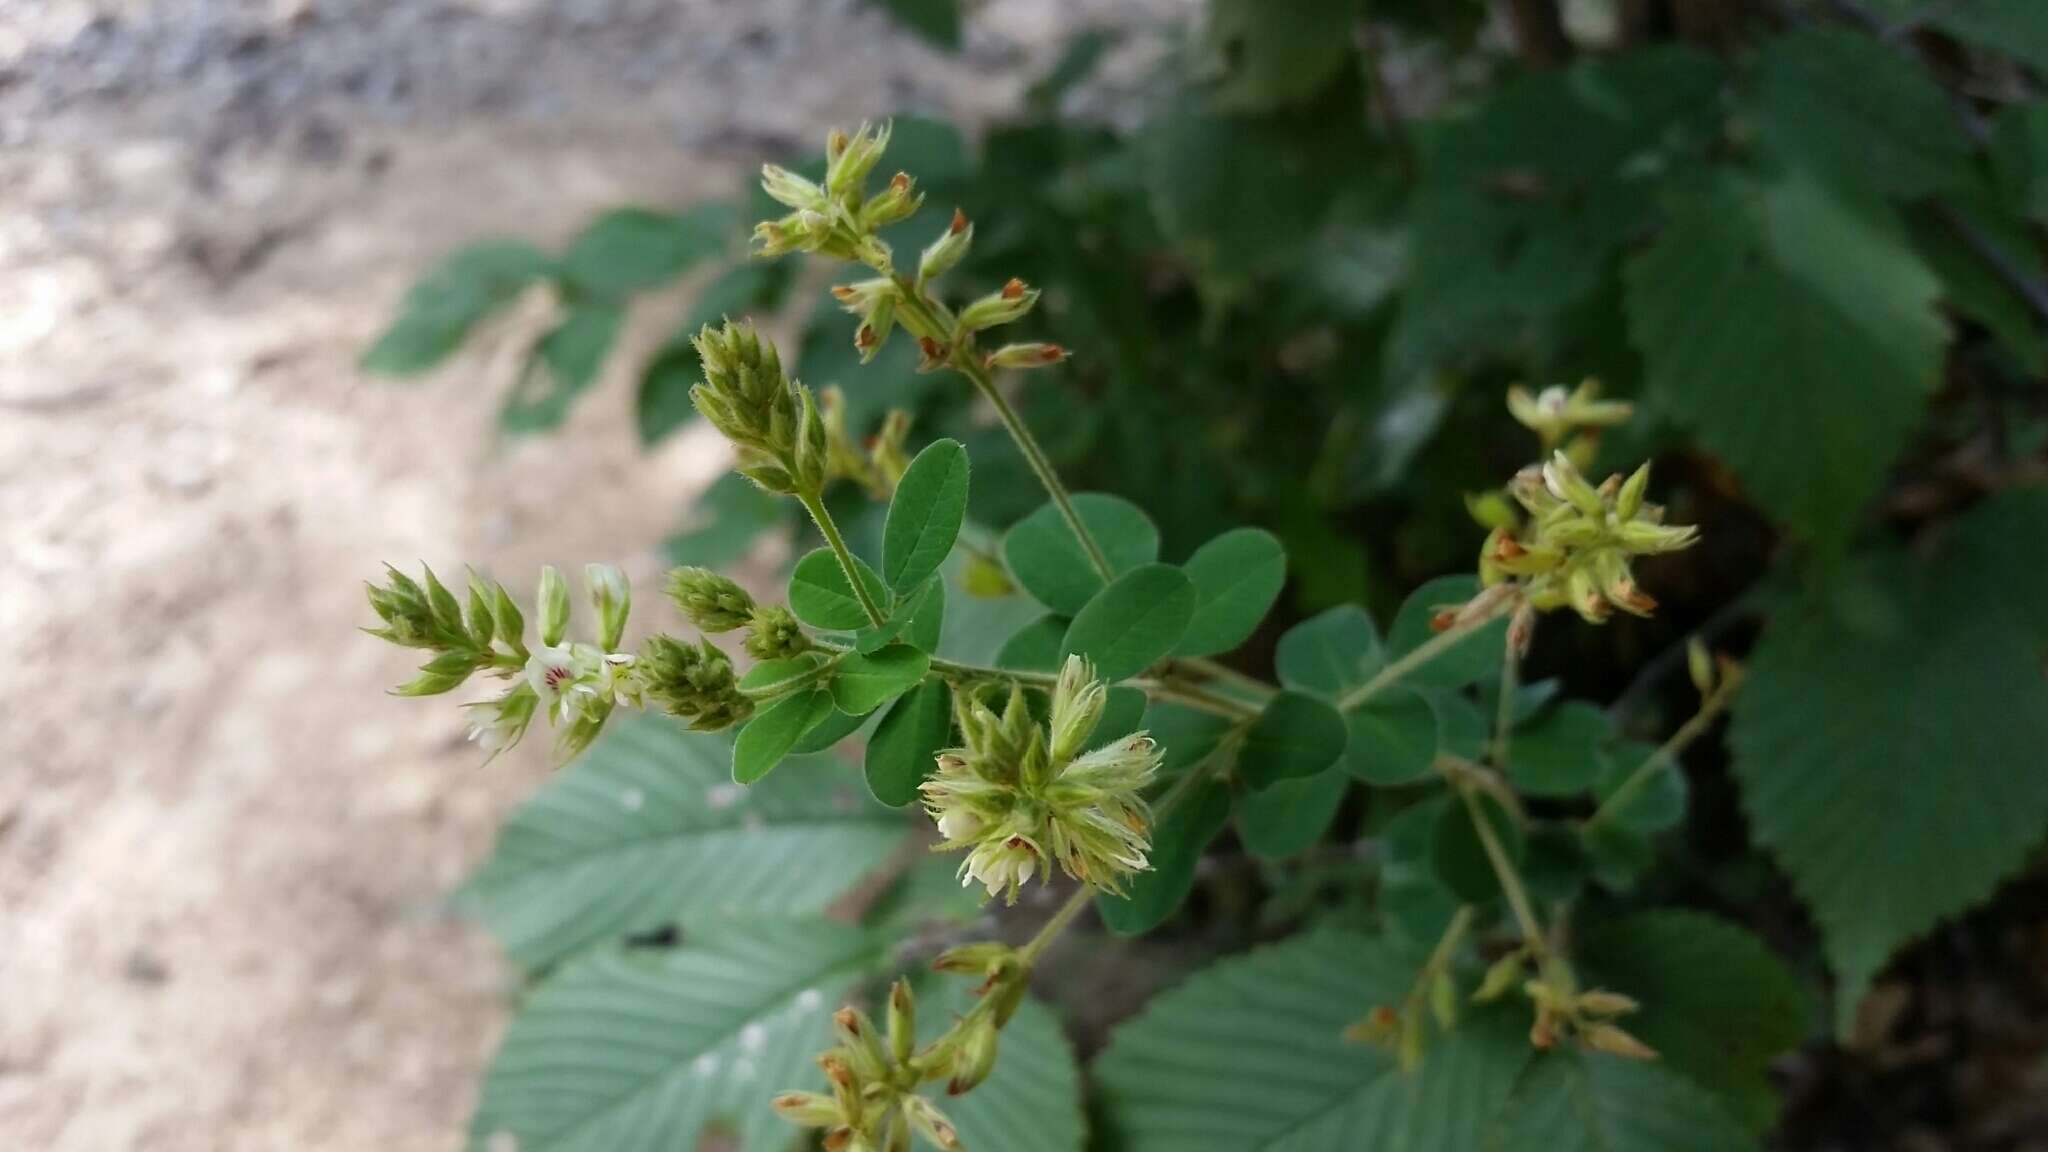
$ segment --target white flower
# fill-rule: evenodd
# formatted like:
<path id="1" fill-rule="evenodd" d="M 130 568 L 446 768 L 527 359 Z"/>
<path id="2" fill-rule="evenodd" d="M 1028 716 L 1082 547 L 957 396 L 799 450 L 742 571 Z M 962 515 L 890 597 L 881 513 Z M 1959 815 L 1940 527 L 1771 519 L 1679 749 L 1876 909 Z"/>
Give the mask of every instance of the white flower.
<path id="1" fill-rule="evenodd" d="M 986 840 L 970 852 L 961 869 L 963 887 L 979 881 L 991 897 L 1003 892 L 1009 902 L 1014 903 L 1019 889 L 1030 880 L 1036 871 L 1039 861 L 1038 850 L 1027 838 L 1014 836 Z"/>
<path id="2" fill-rule="evenodd" d="M 984 824 L 974 813 L 962 808 L 954 807 L 943 811 L 937 820 L 937 829 L 942 838 L 952 842 L 962 842 L 975 838 Z"/>
<path id="3" fill-rule="evenodd" d="M 468 738 L 479 745 L 487 754 L 486 763 L 519 742 L 532 720 L 539 699 L 529 685 L 519 683 L 497 698 L 463 705 L 473 714 Z"/>
<path id="4" fill-rule="evenodd" d="M 616 691 L 605 661 L 597 650 L 586 645 L 570 644 L 561 646 L 540 645 L 533 648 L 525 670 L 527 680 L 542 708 L 555 723 L 566 720 L 583 710 L 586 705 L 600 701 L 610 703 Z"/>

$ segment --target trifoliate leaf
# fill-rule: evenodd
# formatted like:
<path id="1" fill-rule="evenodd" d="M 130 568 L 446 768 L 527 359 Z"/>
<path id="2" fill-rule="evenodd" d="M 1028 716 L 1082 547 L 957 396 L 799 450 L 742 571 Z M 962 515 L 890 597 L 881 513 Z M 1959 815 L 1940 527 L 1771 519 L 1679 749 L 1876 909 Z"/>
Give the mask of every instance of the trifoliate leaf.
<path id="1" fill-rule="evenodd" d="M 1478 1148 L 1486 1152 L 1757 1152 L 1759 1146 L 1707 1093 L 1655 1062 L 1575 1050 L 1545 1054 L 1531 1062 Z"/>
<path id="2" fill-rule="evenodd" d="M 964 517 L 968 495 L 969 465 L 966 451 L 956 440 L 942 439 L 929 444 L 910 464 L 898 484 L 889 506 L 883 538 L 883 577 L 899 593 L 911 589 L 936 572 L 950 552 Z"/>
<path id="3" fill-rule="evenodd" d="M 2048 827 L 2048 682 L 2041 673 L 2048 647 L 2048 598 L 2040 574 L 2048 560 L 2048 488 L 1994 496 L 1957 522 L 1941 555 L 1926 564 L 1895 555 L 1876 555 L 1828 588 L 1812 606 L 1781 611 L 1756 645 L 1728 738 L 1754 838 L 1773 854 L 1815 916 L 1837 980 L 1836 1020 L 1845 1029 L 1871 980 L 1901 944 L 1976 903 L 2024 863 Z"/>
<path id="4" fill-rule="evenodd" d="M 1162 564 L 1147 564 L 1126 572 L 1088 601 L 1075 616 L 1062 642 L 1062 655 L 1079 654 L 1090 659 L 1100 680 L 1113 682 L 1136 676 L 1171 652 L 1183 635 L 1194 612 L 1197 596 L 1194 585 L 1179 568 Z"/>
<path id="5" fill-rule="evenodd" d="M 1354 605 L 1339 605 L 1292 626 L 1279 640 L 1274 660 L 1281 683 L 1289 688 L 1335 700 L 1368 681 L 1381 664 L 1381 644 L 1377 628 L 1365 612 Z"/>
<path id="6" fill-rule="evenodd" d="M 1197 589 L 1196 614 L 1173 654 L 1182 657 L 1203 657 L 1234 650 L 1252 635 L 1279 595 L 1286 581 L 1286 555 L 1278 539 L 1263 530 L 1240 527 L 1213 538 L 1195 551 L 1183 569 Z"/>
<path id="7" fill-rule="evenodd" d="M 861 801 L 848 790 L 821 786 L 820 775 L 833 771 L 832 761 L 802 758 L 779 775 L 745 790 L 729 782 L 730 736 L 690 733 L 667 717 L 616 715 L 592 749 L 554 777 L 503 824 L 490 859 L 465 883 L 457 901 L 483 921 L 517 965 L 533 971 L 595 943 L 663 927 L 683 916 L 722 911 L 777 915 L 819 911 L 896 850 L 904 838 L 898 817 Z"/>
<path id="8" fill-rule="evenodd" d="M 683 947 L 671 951 L 597 952 L 564 968 L 522 1003 L 485 1077 L 468 1139 L 471 1152 L 514 1146 L 527 1152 L 657 1152 L 700 1145 L 700 1134 L 717 1131 L 722 1145 L 744 1152 L 772 1152 L 789 1147 L 792 1129 L 769 1106 L 775 1091 L 819 1081 L 813 1059 L 844 991 L 878 960 L 888 941 L 829 921 L 719 923 L 690 931 Z"/>
<path id="9" fill-rule="evenodd" d="M 1474 820 L 1483 813 L 1510 865 L 1521 863 L 1528 845 L 1520 823 L 1491 795 L 1477 792 L 1470 803 L 1455 794 L 1439 812 L 1431 843 L 1431 861 L 1437 879 L 1463 902 L 1479 904 L 1501 896 L 1499 879 Z"/>
<path id="10" fill-rule="evenodd" d="M 1050 672 L 1059 670 L 1061 661 L 1061 647 L 1071 622 L 1068 618 L 1056 615 L 1046 615 L 1025 626 L 1004 642 L 996 657 L 996 667 L 1009 670 Z"/>
<path id="11" fill-rule="evenodd" d="M 943 681 L 935 678 L 922 683 L 896 700 L 882 720 L 865 750 L 864 772 L 870 792 L 883 804 L 900 808 L 916 798 L 918 787 L 933 769 L 935 755 L 949 744 L 952 731 L 950 687 Z"/>
<path id="12" fill-rule="evenodd" d="M 1459 688 L 1497 674 L 1504 658 L 1507 621 L 1501 618 L 1466 632 L 1402 676 L 1400 682 L 1416 688 Z M 1431 621 L 1439 610 L 1464 604 L 1481 590 L 1477 578 L 1469 576 L 1444 576 L 1424 583 L 1403 602 L 1388 633 L 1385 658 L 1390 665 L 1439 637 Z"/>
<path id="13" fill-rule="evenodd" d="M 1438 748 L 1438 718 L 1428 699 L 1411 690 L 1395 686 L 1375 695 L 1371 700 L 1346 715 L 1349 736 L 1344 759 L 1352 776 L 1379 786 L 1398 786 L 1429 778 Z"/>
<path id="14" fill-rule="evenodd" d="M 1528 1055 L 1524 1024 L 1503 1013 L 1481 1014 L 1432 1039 L 1420 1065 L 1405 1074 L 1390 1051 L 1343 1038 L 1343 1031 L 1377 1005 L 1399 1004 L 1414 979 L 1421 958 L 1360 934 L 1329 932 L 1305 936 L 1218 962 L 1150 1001 L 1142 1012 L 1119 1027 L 1093 1066 L 1109 1137 L 1126 1152 L 1348 1152 L 1360 1149 L 1398 1149 L 1402 1152 L 1470 1152 L 1478 1148 L 1486 1120 L 1506 1098 Z"/>
<path id="15" fill-rule="evenodd" d="M 1684 819 L 1690 789 L 1681 765 L 1667 759 L 1656 766 L 1630 799 L 1624 801 L 1606 817 L 1621 826 L 1642 833 L 1662 832 L 1676 826 Z M 1660 752 L 1657 746 L 1635 741 L 1622 741 L 1600 750 L 1601 771 L 1595 786 L 1595 798 L 1604 804 L 1640 768 Z"/>
<path id="16" fill-rule="evenodd" d="M 1908 200 L 1974 184 L 1970 141 L 1958 126 L 1949 98 L 1920 67 L 1889 44 L 1855 32 L 1817 27 L 1770 40 L 1757 56 L 1751 81 L 1759 131 L 1767 144 L 1787 160 L 1810 168 L 1818 177 L 1853 192 L 1867 189 Z"/>
<path id="17" fill-rule="evenodd" d="M 1401 811 L 1385 824 L 1379 838 L 1381 853 L 1379 904 L 1385 911 L 1389 928 L 1411 945 L 1426 950 L 1440 938 L 1462 903 L 1437 877 L 1433 862 L 1436 828 L 1442 814 L 1457 798 L 1439 795 Z"/>
<path id="18" fill-rule="evenodd" d="M 1629 1032 L 1657 1051 L 1663 1064 L 1715 1094 L 1729 1114 L 1757 1133 L 1771 1127 L 1779 1100 L 1767 1073 L 1773 1058 L 1804 1041 L 1813 1016 L 1803 985 L 1761 941 L 1729 922 L 1697 912 L 1664 909 L 1597 924 L 1580 932 L 1573 951 L 1585 985 L 1629 995 L 1641 1009 L 1618 1020 Z"/>
<path id="19" fill-rule="evenodd" d="M 1513 783 L 1526 794 L 1549 797 L 1574 796 L 1592 787 L 1599 775 L 1601 766 L 1598 753 L 1602 744 L 1612 736 L 1613 725 L 1603 710 L 1585 701 L 1571 700 L 1552 709 L 1535 722 L 1513 733 L 1510 741 L 1508 775 Z"/>
<path id="20" fill-rule="evenodd" d="M 1336 816 L 1351 782 L 1344 772 L 1328 768 L 1315 776 L 1277 781 L 1261 790 L 1249 791 L 1239 797 L 1236 809 L 1237 828 L 1247 850 L 1260 857 L 1280 859 L 1298 854 L 1320 840 Z"/>
<path id="21" fill-rule="evenodd" d="M 1071 617 L 1106 585 L 1055 505 L 1050 501 L 1012 527 L 1003 539 L 1003 556 L 1013 575 L 1028 594 L 1053 611 Z M 1072 497 L 1074 508 L 1117 575 L 1157 559 L 1159 544 L 1158 529 L 1141 509 L 1119 497 L 1083 492 Z"/>
<path id="22" fill-rule="evenodd" d="M 1941 287 L 1880 209 L 1855 210 L 1808 179 L 1790 175 L 1771 180 L 1725 173 L 1687 190 L 1669 227 L 1629 271 L 1627 304 L 1633 340 L 1646 358 L 1650 384 L 1662 406 L 1695 428 L 1703 445 L 1726 460 L 1765 509 L 1811 538 L 1832 543 L 1846 538 L 1915 425 L 1936 382 L 1949 331 L 1935 309 Z"/>
<path id="23" fill-rule="evenodd" d="M 792 754 L 803 754 L 821 752 L 831 748 L 853 735 L 865 726 L 869 717 L 841 712 L 836 710 L 797 742 L 792 749 Z"/>
<path id="24" fill-rule="evenodd" d="M 841 659 L 833 674 L 830 687 L 834 703 L 842 711 L 856 715 L 864 715 L 908 691 L 925 679 L 931 660 L 925 652 L 905 644 L 893 644 L 870 654 L 852 653 Z"/>
<path id="25" fill-rule="evenodd" d="M 806 554 L 793 568 L 787 595 L 791 611 L 804 623 L 823 630 L 850 631 L 868 627 L 872 622 L 861 602 L 855 595 L 837 558 L 831 550 L 822 548 Z M 854 562 L 871 599 L 879 606 L 890 602 L 889 592 L 880 577 L 856 557 Z"/>
<path id="26" fill-rule="evenodd" d="M 1331 704 L 1303 693 L 1284 691 L 1270 698 L 1246 734 L 1239 755 L 1240 777 L 1253 788 L 1265 788 L 1277 782 L 1320 774 L 1344 756 L 1349 735 L 1344 719 Z"/>
<path id="27" fill-rule="evenodd" d="M 736 784 L 749 785 L 759 781 L 777 766 L 809 732 L 822 724 L 833 711 L 833 693 L 825 688 L 813 688 L 791 694 L 757 711 L 741 730 L 735 740 L 732 763 L 732 779 Z"/>

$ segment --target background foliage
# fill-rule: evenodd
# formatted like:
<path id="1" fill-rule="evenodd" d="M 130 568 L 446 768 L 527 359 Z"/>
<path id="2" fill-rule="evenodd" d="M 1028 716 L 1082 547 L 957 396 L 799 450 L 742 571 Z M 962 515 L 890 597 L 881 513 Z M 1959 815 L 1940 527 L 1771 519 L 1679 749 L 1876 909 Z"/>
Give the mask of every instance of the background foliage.
<path id="1" fill-rule="evenodd" d="M 1113 1032 L 1089 1069 L 1099 1115 L 1082 1125 L 1074 1054 L 1048 1012 L 1027 1013 L 993 1083 L 957 1113 L 970 1148 L 1006 1148 L 1028 1115 L 1047 1149 L 1091 1147 L 1753 1148 L 1779 1112 L 1767 1068 L 1774 1053 L 1856 1039 L 1857 1004 L 1904 948 L 1988 900 L 2027 867 L 2048 828 L 2048 404 L 2042 228 L 2048 225 L 2048 6 L 2015 0 L 1808 4 L 1624 2 L 1566 30 L 1554 5 L 1401 2 L 1213 0 L 1127 128 L 1069 114 L 1110 43 L 1083 31 L 1017 114 L 970 139 L 945 123 L 901 116 L 888 162 L 977 221 L 977 247 L 956 276 L 971 294 L 1019 275 L 1046 292 L 1030 327 L 1079 353 L 1018 394 L 1026 418 L 1081 489 L 1117 568 L 1184 560 L 1200 605 L 1286 593 L 1250 650 L 1304 705 L 1340 699 L 1416 643 L 1479 539 L 1463 507 L 1525 454 L 1497 401 L 1505 384 L 1596 378 L 1640 407 L 1605 459 L 1655 458 L 1676 520 L 1704 525 L 1704 547 L 1645 568 L 1660 617 L 1539 638 L 1509 773 L 1524 792 L 1562 811 L 1603 798 L 1687 708 L 1676 644 L 1700 628 L 1752 667 L 1726 733 L 1581 842 L 1523 844 L 1525 867 L 1584 897 L 1583 963 L 1647 1005 L 1640 1033 L 1666 1056 L 1654 1066 L 1486 1042 L 1498 1021 L 1468 1020 L 1415 1079 L 1390 1075 L 1390 1056 L 1335 1039 L 1367 1003 L 1397 1001 L 1457 901 L 1492 897 L 1430 797 L 1406 791 L 1438 750 L 1485 738 L 1497 635 L 1346 715 L 1339 766 L 1290 779 L 1284 748 L 1244 756 L 1272 787 L 1184 803 L 1158 832 L 1157 870 L 1101 914 L 1116 933 L 1167 925 L 1208 952 L 1306 925 L 1306 933 L 1200 970 Z M 878 926 L 962 913 L 957 900 L 899 861 L 908 826 L 827 761 L 788 765 L 751 792 L 727 791 L 725 748 L 651 720 L 623 727 L 526 805 L 464 895 L 539 983 L 494 1068 L 475 1124 L 479 1147 L 504 1126 L 528 1149 L 670 1147 L 676 1132 L 719 1125 L 749 1149 L 787 1143 L 762 1109 L 846 989 L 894 968 Z M 949 565 L 942 654 L 1038 667 L 1065 625 L 1098 588 L 1061 586 L 1060 534 L 1022 462 L 958 389 L 914 372 L 908 340 L 857 372 L 851 321 L 790 264 L 747 261 L 743 224 L 771 212 L 746 198 L 673 212 L 627 207 L 598 218 L 561 253 L 500 239 L 459 250 L 418 283 L 365 364 L 395 376 L 427 371 L 522 291 L 546 283 L 560 305 L 503 408 L 508 433 L 544 432 L 597 377 L 634 295 L 690 274 L 703 284 L 675 338 L 638 367 L 641 439 L 653 444 L 691 419 L 692 331 L 724 314 L 785 315 L 800 328 L 793 369 L 812 385 L 842 383 L 856 432 L 895 406 L 915 412 L 914 442 L 956 437 L 973 456 L 968 558 Z M 669 546 L 679 563 L 721 565 L 798 521 L 732 476 L 714 486 Z M 888 0 L 904 24 L 944 46 L 962 35 L 953 0 Z M 837 493 L 861 552 L 882 555 L 880 506 Z M 1183 640 L 1181 656 L 1225 651 L 1247 636 L 1227 611 Z M 1201 717 L 1154 712 L 1176 756 L 1200 755 Z M 861 929 L 818 916 L 874 868 Z M 1224 861 L 1191 903 L 1204 848 Z"/>

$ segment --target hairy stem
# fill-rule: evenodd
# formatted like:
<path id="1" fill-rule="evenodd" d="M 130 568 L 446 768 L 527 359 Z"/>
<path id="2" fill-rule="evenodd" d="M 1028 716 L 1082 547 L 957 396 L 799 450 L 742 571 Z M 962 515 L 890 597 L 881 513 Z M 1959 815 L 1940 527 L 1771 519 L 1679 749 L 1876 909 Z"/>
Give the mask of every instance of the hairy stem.
<path id="1" fill-rule="evenodd" d="M 887 622 L 887 616 L 874 600 L 861 576 L 855 560 L 837 526 L 817 493 L 799 493 L 798 498 L 820 530 L 838 561 L 854 594 L 875 627 L 883 627 Z"/>
<path id="2" fill-rule="evenodd" d="M 1078 915 L 1092 902 L 1094 890 L 1084 884 L 1070 895 L 1054 914 L 1018 952 L 1019 959 L 1027 966 L 1032 965 L 1051 943 L 1067 929 Z"/>

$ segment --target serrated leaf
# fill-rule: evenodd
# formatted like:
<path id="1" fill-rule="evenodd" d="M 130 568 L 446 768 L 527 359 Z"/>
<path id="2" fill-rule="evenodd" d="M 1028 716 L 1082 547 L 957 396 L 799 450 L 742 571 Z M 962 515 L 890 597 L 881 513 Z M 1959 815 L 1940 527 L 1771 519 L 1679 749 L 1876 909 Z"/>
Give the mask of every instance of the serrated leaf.
<path id="1" fill-rule="evenodd" d="M 619 715 L 588 752 L 554 777 L 505 821 L 488 862 L 466 882 L 457 899 L 486 925 L 519 967 L 537 970 L 592 944 L 665 926 L 684 916 L 723 911 L 768 915 L 807 913 L 824 908 L 903 843 L 903 827 L 894 815 L 820 784 L 817 775 L 831 770 L 831 762 L 806 759 L 748 790 L 729 783 L 730 737 L 688 732 L 667 717 Z M 817 862 L 817 867 L 791 867 L 799 859 Z"/>
<path id="2" fill-rule="evenodd" d="M 815 628 L 833 631 L 852 631 L 869 626 L 872 622 L 860 601 L 855 595 L 835 554 L 830 549 L 820 548 L 805 555 L 792 570 L 787 595 L 790 608 L 800 621 Z M 889 603 L 889 593 L 881 578 L 856 556 L 854 563 L 872 600 L 879 605 Z"/>
<path id="3" fill-rule="evenodd" d="M 1377 628 L 1364 610 L 1349 604 L 1336 606 L 1291 627 L 1278 641 L 1275 656 L 1276 670 L 1283 686 L 1335 700 L 1368 681 L 1381 665 L 1381 643 Z"/>
<path id="4" fill-rule="evenodd" d="M 750 785 L 763 778 L 788 756 L 803 737 L 824 722 L 833 710 L 833 693 L 823 688 L 814 688 L 789 695 L 756 712 L 739 733 L 734 745 L 731 779 L 737 784 Z"/>
<path id="5" fill-rule="evenodd" d="M 880 803 L 901 808 L 916 799 L 918 787 L 933 769 L 935 755 L 949 744 L 952 732 L 951 713 L 951 690 L 945 681 L 934 678 L 915 687 L 896 700 L 881 721 L 867 747 L 863 770 L 870 791 Z"/>
<path id="6" fill-rule="evenodd" d="M 1003 558 L 1016 580 L 1032 598 L 1060 615 L 1073 616 L 1106 585 L 1056 507 L 1050 501 L 1012 527 L 1002 541 Z M 1117 497 L 1096 493 L 1079 493 L 1071 498 L 1077 513 L 1104 554 L 1113 572 L 1119 575 L 1158 558 L 1159 530 L 1139 507 Z"/>
<path id="7" fill-rule="evenodd" d="M 772 1152 L 789 1147 L 792 1130 L 769 1106 L 774 1091 L 818 1079 L 813 1061 L 842 990 L 877 961 L 887 942 L 867 933 L 818 919 L 793 922 L 723 922 L 691 933 L 683 947 L 667 952 L 599 952 L 566 967 L 523 1002 L 486 1074 L 468 1138 L 472 1152 L 491 1152 L 510 1143 L 527 1152 L 659 1152 L 698 1145 L 699 1135 L 715 1128 L 740 1152 Z"/>
<path id="8" fill-rule="evenodd" d="M 929 444 L 910 464 L 898 484 L 888 509 L 883 541 L 883 575 L 890 587 L 902 593 L 936 572 L 950 552 L 964 519 L 969 487 L 969 461 L 965 450 L 957 441 L 942 439 Z"/>
<path id="9" fill-rule="evenodd" d="M 1090 659 L 1100 680 L 1113 683 L 1138 675 L 1171 652 L 1184 633 L 1195 609 L 1197 595 L 1193 584 L 1180 569 L 1165 564 L 1148 564 L 1127 571 L 1089 600 L 1075 616 L 1062 642 L 1061 655 L 1080 654 Z"/>
<path id="10" fill-rule="evenodd" d="M 1586 1052 L 1571 1051 L 1546 1054 L 1531 1063 L 1480 1146 L 1486 1152 L 1756 1152 L 1758 1144 L 1719 1108 L 1713 1097 L 1654 1062 Z"/>
<path id="11" fill-rule="evenodd" d="M 409 289 L 392 324 L 364 354 L 360 364 L 365 372 L 400 377 L 418 375 L 435 367 L 456 350 L 474 326 L 518 297 L 525 289 L 553 271 L 553 260 L 528 243 L 508 240 L 490 240 L 471 245 L 450 254 Z"/>
<path id="12" fill-rule="evenodd" d="M 1664 234 L 1628 269 L 1627 304 L 1632 339 L 1646 359 L 1650 384 L 1663 408 L 1694 427 L 1703 445 L 1726 460 L 1765 509 L 1811 538 L 1830 543 L 1846 538 L 1920 417 L 1939 370 L 1949 332 L 1935 309 L 1941 287 L 1880 209 L 1853 210 L 1810 181 L 1792 175 L 1770 181 L 1725 173 L 1688 190 Z"/>
<path id="13" fill-rule="evenodd" d="M 1996 496 L 1956 522 L 1946 549 L 1930 564 L 1882 555 L 1859 567 L 1810 608 L 1778 613 L 1753 652 L 1728 739 L 1754 838 L 1773 854 L 1813 913 L 1838 982 L 1837 1025 L 1846 1028 L 1865 989 L 1899 945 L 1982 899 L 2040 844 L 2048 817 L 2048 685 L 2040 670 L 2048 641 L 2048 599 L 2039 576 L 2048 553 L 2048 489 L 2027 489 Z"/>
<path id="14" fill-rule="evenodd" d="M 1402 677 L 1401 683 L 1411 687 L 1448 689 L 1462 687 L 1497 674 L 1503 659 L 1508 620 L 1500 619 L 1475 628 Z M 1388 633 L 1385 658 L 1389 664 L 1406 656 L 1438 636 L 1430 624 L 1438 609 L 1465 603 L 1480 591 L 1478 580 L 1471 576 L 1446 576 L 1426 582 L 1403 602 Z"/>
<path id="15" fill-rule="evenodd" d="M 1413 979 L 1420 959 L 1370 937 L 1332 932 L 1301 937 L 1218 962 L 1150 1001 L 1140 1014 L 1119 1027 L 1092 1067 L 1110 1137 L 1125 1152 L 1348 1152 L 1360 1149 L 1398 1149 L 1402 1152 L 1469 1152 L 1478 1147 L 1485 1120 L 1507 1096 L 1529 1051 L 1519 1023 L 1499 1013 L 1476 1016 L 1432 1042 L 1428 1055 L 1414 1071 L 1404 1074 L 1390 1052 L 1344 1039 L 1341 1032 L 1375 1005 L 1400 1003 Z"/>
<path id="16" fill-rule="evenodd" d="M 1173 806 L 1158 814 L 1153 828 L 1149 870 L 1136 873 L 1124 880 L 1124 896 L 1098 892 L 1094 904 L 1104 924 L 1117 935 L 1132 936 L 1151 930 L 1172 915 L 1186 899 L 1193 886 L 1196 868 L 1205 849 L 1228 821 L 1231 808 L 1231 791 L 1213 777 L 1195 781 Z"/>
<path id="17" fill-rule="evenodd" d="M 1173 654 L 1182 657 L 1204 657 L 1234 650 L 1252 635 L 1279 595 L 1286 581 L 1286 555 L 1278 539 L 1266 531 L 1241 527 L 1215 537 L 1197 549 L 1182 568 L 1194 584 L 1198 595 L 1194 616 Z"/>
<path id="18" fill-rule="evenodd" d="M 1663 910 L 1634 915 L 1582 929 L 1573 950 L 1585 983 L 1634 997 L 1642 1007 L 1619 1021 L 1624 1028 L 1657 1051 L 1663 1064 L 1714 1093 L 1732 1116 L 1759 1134 L 1772 1126 L 1779 1101 L 1768 1074 L 1773 1058 L 1804 1041 L 1812 1012 L 1803 986 L 1762 942 L 1733 924 L 1705 914 L 1680 910 Z"/>
<path id="19" fill-rule="evenodd" d="M 1252 789 L 1264 788 L 1282 780 L 1313 776 L 1332 766 L 1346 751 L 1348 732 L 1344 718 L 1328 702 L 1290 690 L 1276 694 L 1268 701 L 1245 735 L 1239 754 L 1239 774 Z"/>
<path id="20" fill-rule="evenodd" d="M 1375 695 L 1369 702 L 1345 715 L 1348 731 L 1345 759 L 1350 774 L 1359 779 L 1379 786 L 1398 786 L 1429 778 L 1438 750 L 1438 717 L 1429 701 L 1414 691 L 1396 686 Z"/>
<path id="21" fill-rule="evenodd" d="M 841 659 L 830 682 L 833 702 L 841 711 L 862 716 L 915 687 L 925 678 L 930 666 L 929 654 L 908 645 L 897 644 L 885 647 L 871 654 L 853 653 Z"/>
<path id="22" fill-rule="evenodd" d="M 1960 130 L 1948 96 L 1908 57 L 1882 41 L 1843 29 L 1812 28 L 1771 39 L 1755 57 L 1752 82 L 1759 134 L 1780 156 L 1809 168 L 1823 179 L 1852 191 L 1866 188 L 1909 200 L 1974 184 L 1970 139 Z"/>
<path id="23" fill-rule="evenodd" d="M 1567 700 L 1533 723 L 1513 733 L 1508 746 L 1510 780 L 1523 791 L 1535 796 L 1556 797 L 1576 795 L 1592 787 L 1600 774 L 1599 749 L 1612 735 L 1613 725 L 1603 710 L 1585 701 Z"/>
<path id="24" fill-rule="evenodd" d="M 676 214 L 634 206 L 611 210 L 601 215 L 573 239 L 561 262 L 565 278 L 585 292 L 621 296 L 651 288 L 681 275 L 698 262 L 722 252 L 732 231 L 733 213 L 731 205 L 711 202 Z"/>
<path id="25" fill-rule="evenodd" d="M 1247 850 L 1255 855 L 1278 860 L 1301 853 L 1320 839 L 1337 815 L 1351 780 L 1341 771 L 1328 769 L 1314 776 L 1278 781 L 1260 790 L 1252 790 L 1239 797 L 1236 809 L 1237 828 Z"/>

